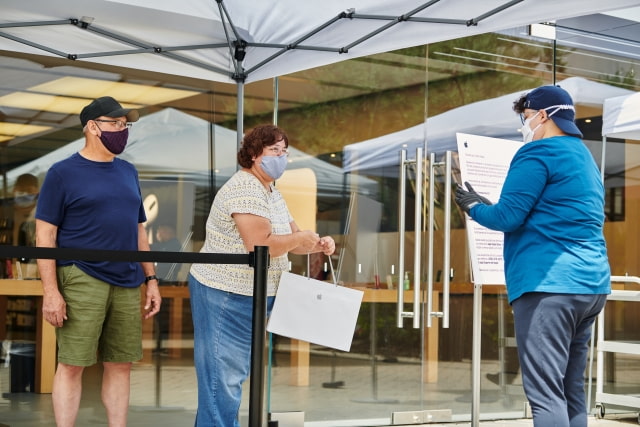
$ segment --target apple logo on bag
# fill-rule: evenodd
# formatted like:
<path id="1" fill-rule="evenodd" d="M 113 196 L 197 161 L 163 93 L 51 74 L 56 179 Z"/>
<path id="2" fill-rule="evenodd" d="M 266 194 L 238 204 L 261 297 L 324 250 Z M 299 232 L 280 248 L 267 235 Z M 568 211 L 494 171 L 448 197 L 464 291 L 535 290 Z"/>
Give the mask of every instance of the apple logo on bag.
<path id="1" fill-rule="evenodd" d="M 316 299 L 318 300 L 322 300 L 322 294 L 317 294 Z"/>

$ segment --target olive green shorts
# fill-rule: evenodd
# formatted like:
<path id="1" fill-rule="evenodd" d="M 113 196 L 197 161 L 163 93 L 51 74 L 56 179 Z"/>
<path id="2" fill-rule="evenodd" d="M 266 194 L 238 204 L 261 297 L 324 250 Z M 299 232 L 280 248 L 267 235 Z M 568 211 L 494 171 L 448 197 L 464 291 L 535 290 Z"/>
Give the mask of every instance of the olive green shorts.
<path id="1" fill-rule="evenodd" d="M 140 289 L 114 286 L 90 276 L 74 265 L 57 267 L 58 287 L 66 303 L 67 319 L 60 328 L 56 328 L 56 336 L 58 344 L 58 361 L 72 366 L 91 366 L 99 360 L 105 362 L 133 362 L 142 359 L 142 327 Z"/>

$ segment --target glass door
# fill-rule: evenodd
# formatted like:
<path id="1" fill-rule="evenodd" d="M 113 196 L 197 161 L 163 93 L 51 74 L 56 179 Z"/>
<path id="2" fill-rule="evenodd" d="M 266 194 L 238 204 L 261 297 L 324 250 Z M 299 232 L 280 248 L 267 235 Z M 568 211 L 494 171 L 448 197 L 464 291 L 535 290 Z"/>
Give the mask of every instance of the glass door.
<path id="1" fill-rule="evenodd" d="M 504 286 L 481 289 L 480 300 L 471 281 L 463 212 L 452 202 L 457 165 L 456 153 L 430 146 L 431 136 L 446 131 L 455 139 L 455 127 L 429 129 L 430 119 L 425 122 L 425 108 L 435 102 L 435 111 L 443 116 L 442 95 L 450 92 L 450 84 L 437 81 L 440 74 L 428 72 L 426 47 L 384 54 L 369 62 L 351 61 L 280 79 L 278 84 L 280 100 L 296 90 L 305 78 L 332 87 L 321 95 L 334 98 L 338 92 L 347 90 L 352 94 L 348 101 L 328 99 L 305 112 L 289 112 L 283 108 L 278 112 L 278 124 L 288 131 L 292 150 L 287 174 L 277 183 L 299 225 L 333 236 L 339 248 L 331 260 L 339 284 L 363 290 L 364 296 L 350 352 L 345 352 L 272 335 L 267 410 L 276 417 L 291 417 L 315 425 L 392 425 L 471 420 L 473 412 L 486 418 L 520 418 L 525 416 L 521 386 L 507 374 L 518 371 L 511 330 L 511 315 L 504 297 Z M 290 256 L 292 272 L 333 281 L 326 256 Z M 472 378 L 475 369 L 478 390 L 474 393 Z M 317 132 L 308 132 L 312 123 Z"/>
<path id="2" fill-rule="evenodd" d="M 503 288 L 492 286 L 484 289 L 480 308 L 470 278 L 463 216 L 452 201 L 457 161 L 456 153 L 425 154 L 425 144 L 421 142 L 397 152 L 396 165 L 381 168 L 372 163 L 350 170 L 345 181 L 351 183 L 350 191 L 345 194 L 344 235 L 338 236 L 340 251 L 332 261 L 339 284 L 363 290 L 364 296 L 350 352 L 344 352 L 272 335 L 272 354 L 267 408 L 274 417 L 296 417 L 314 425 L 399 425 L 471 420 L 474 408 L 485 418 L 520 418 L 524 416 L 523 396 L 518 381 L 509 375 L 518 371 L 513 344 L 511 319 Z M 308 267 L 313 277 L 329 279 L 327 262 L 322 256 L 306 264 L 306 257 L 292 258 L 293 266 L 302 275 Z M 474 407 L 473 381 L 474 331 L 481 334 L 482 346 L 479 350 L 479 399 Z M 351 153 L 343 159 L 346 169 L 350 167 Z M 345 153 L 354 152 L 354 147 L 345 147 Z"/>
<path id="3" fill-rule="evenodd" d="M 426 329 L 423 314 L 427 303 L 421 254 L 424 247 L 424 149 L 419 145 L 410 158 L 405 150 L 396 153 L 393 166 L 379 168 L 369 163 L 350 171 L 344 178 L 351 188 L 344 195 L 345 215 L 343 221 L 344 234 L 338 236 L 340 250 L 335 259 L 335 274 L 339 284 L 362 290 L 364 294 L 353 342 L 349 353 L 277 337 L 273 349 L 269 410 L 275 417 L 304 415 L 304 420 L 315 425 L 388 425 L 426 422 L 434 417 L 426 410 L 442 408 L 441 399 L 425 402 L 425 391 L 428 383 L 438 383 L 438 341 L 437 326 Z M 312 269 L 313 261 L 309 268 L 314 276 L 318 273 Z"/>

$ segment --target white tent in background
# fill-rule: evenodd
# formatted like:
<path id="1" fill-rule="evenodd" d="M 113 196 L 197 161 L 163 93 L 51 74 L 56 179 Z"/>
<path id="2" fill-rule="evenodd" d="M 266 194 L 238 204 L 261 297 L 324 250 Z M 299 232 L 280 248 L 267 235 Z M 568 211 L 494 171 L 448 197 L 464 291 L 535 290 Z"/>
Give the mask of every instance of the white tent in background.
<path id="1" fill-rule="evenodd" d="M 361 142 L 344 146 L 343 167 L 346 173 L 364 170 L 373 170 L 377 174 L 384 173 L 383 168 L 398 165 L 401 150 L 407 150 L 409 159 L 415 157 L 415 147 L 427 147 L 429 153 L 441 154 L 447 150 L 456 151 L 456 132 L 506 139 L 521 140 L 521 134 L 519 130 L 521 126 L 520 118 L 512 110 L 513 103 L 525 90 L 462 106 L 429 118 L 422 124 L 397 132 Z M 629 90 L 576 77 L 572 77 L 557 83 L 569 92 L 577 106 L 601 107 L 607 98 L 631 94 Z M 393 171 L 394 176 L 398 172 Z"/>
<path id="2" fill-rule="evenodd" d="M 171 108 L 142 117 L 130 130 L 129 142 L 124 152 L 119 157 L 131 162 L 135 165 L 142 179 L 155 179 L 162 178 L 192 181 L 204 186 L 208 185 L 212 169 L 216 180 L 214 185 L 219 186 L 223 183 L 237 170 L 236 153 L 236 132 Z M 339 197 L 352 191 L 351 184 L 356 182 L 358 191 L 365 194 L 376 190 L 373 181 L 363 177 L 345 177 L 342 169 L 302 152 L 294 147 L 290 147 L 289 165 L 287 169 L 309 168 L 315 173 L 318 186 L 318 194 L 322 196 Z M 7 172 L 7 184 L 10 189 L 19 175 L 29 173 L 43 179 L 46 172 L 52 164 L 80 150 L 84 145 L 83 137 L 56 150 Z M 209 141 L 213 140 L 214 151 L 210 154 Z"/>
<path id="3" fill-rule="evenodd" d="M 236 132 L 219 126 L 211 126 L 201 119 L 170 108 L 143 117 L 131 127 L 128 145 L 120 157 L 135 164 L 142 178 L 177 177 L 199 181 L 207 178 L 210 163 L 209 148 L 210 132 L 215 132 L 211 137 L 215 142 L 215 151 L 211 157 L 214 161 L 214 167 L 221 170 L 228 178 L 235 170 Z M 42 179 L 51 165 L 79 151 L 84 145 L 84 138 L 82 137 L 47 154 L 7 172 L 7 182 L 10 187 L 20 174 L 30 173 Z"/>
<path id="4" fill-rule="evenodd" d="M 608 164 L 605 173 L 606 182 L 608 187 L 623 187 L 627 185 L 639 185 L 640 179 L 638 172 L 640 168 L 640 147 L 636 144 L 623 144 L 612 142 L 612 138 L 640 140 L 640 93 L 636 92 L 630 95 L 613 97 L 604 101 L 602 134 L 604 150 Z M 609 165 L 611 158 L 619 159 L 613 166 Z"/>
<path id="5" fill-rule="evenodd" d="M 606 99 L 604 103 L 602 135 L 605 137 L 640 140 L 640 92 L 629 95 Z"/>

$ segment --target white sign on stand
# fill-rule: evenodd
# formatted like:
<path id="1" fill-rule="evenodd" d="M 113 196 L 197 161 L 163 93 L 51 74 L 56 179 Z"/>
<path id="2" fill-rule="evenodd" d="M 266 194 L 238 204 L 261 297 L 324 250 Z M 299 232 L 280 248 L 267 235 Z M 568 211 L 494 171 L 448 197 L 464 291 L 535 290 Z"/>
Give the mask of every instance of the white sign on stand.
<path id="1" fill-rule="evenodd" d="M 461 185 L 468 181 L 478 193 L 493 202 L 497 202 L 511 161 L 516 152 L 524 143 L 517 141 L 493 138 L 467 134 L 457 133 L 457 139 L 461 177 Z M 498 231 L 490 230 L 467 217 L 467 230 L 474 282 L 486 285 L 505 285 L 503 251 L 503 233 Z"/>

